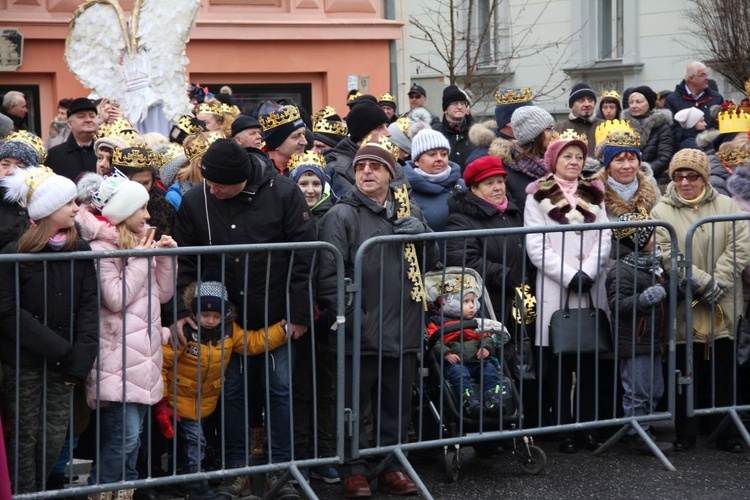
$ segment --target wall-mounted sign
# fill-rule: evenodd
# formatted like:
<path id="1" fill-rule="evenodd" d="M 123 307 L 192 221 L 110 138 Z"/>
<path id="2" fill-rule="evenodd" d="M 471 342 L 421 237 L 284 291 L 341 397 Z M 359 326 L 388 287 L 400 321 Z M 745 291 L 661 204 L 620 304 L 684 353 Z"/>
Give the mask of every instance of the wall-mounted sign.
<path id="1" fill-rule="evenodd" d="M 14 71 L 22 64 L 23 46 L 23 36 L 16 28 L 4 28 L 0 30 L 0 71 Z"/>

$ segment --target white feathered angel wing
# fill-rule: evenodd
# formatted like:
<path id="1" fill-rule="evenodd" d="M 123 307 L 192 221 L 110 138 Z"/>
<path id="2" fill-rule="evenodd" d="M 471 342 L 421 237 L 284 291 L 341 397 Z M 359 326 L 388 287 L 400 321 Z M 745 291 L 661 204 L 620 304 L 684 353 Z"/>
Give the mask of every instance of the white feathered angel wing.
<path id="1" fill-rule="evenodd" d="M 186 92 L 188 81 L 185 69 L 189 61 L 185 53 L 185 47 L 192 27 L 201 4 L 201 0 L 139 0 L 134 8 L 132 21 L 135 34 L 134 42 L 137 47 L 138 57 L 147 57 L 149 70 L 149 81 L 156 97 L 162 101 L 164 114 L 171 122 L 177 122 L 180 116 L 191 112 L 192 108 Z"/>
<path id="2" fill-rule="evenodd" d="M 78 8 L 71 19 L 68 34 L 66 38 L 65 60 L 69 68 L 83 85 L 104 97 L 124 96 L 126 88 L 126 80 L 121 64 L 122 56 L 132 50 L 123 13 L 118 3 L 112 0 L 90 0 Z"/>

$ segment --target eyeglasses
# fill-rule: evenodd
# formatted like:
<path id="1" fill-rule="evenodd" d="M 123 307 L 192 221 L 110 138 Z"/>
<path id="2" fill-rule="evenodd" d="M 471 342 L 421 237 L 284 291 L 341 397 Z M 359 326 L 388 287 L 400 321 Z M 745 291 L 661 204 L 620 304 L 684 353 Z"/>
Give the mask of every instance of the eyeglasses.
<path id="1" fill-rule="evenodd" d="M 687 173 L 676 173 L 672 176 L 672 180 L 676 183 L 679 183 L 686 179 L 691 183 L 697 181 L 701 176 L 700 174 L 693 172 Z"/>
<path id="2" fill-rule="evenodd" d="M 384 165 L 376 161 L 367 161 L 366 160 L 357 162 L 354 166 L 354 171 L 364 171 L 365 167 L 369 167 L 372 172 L 377 172 L 384 168 Z"/>

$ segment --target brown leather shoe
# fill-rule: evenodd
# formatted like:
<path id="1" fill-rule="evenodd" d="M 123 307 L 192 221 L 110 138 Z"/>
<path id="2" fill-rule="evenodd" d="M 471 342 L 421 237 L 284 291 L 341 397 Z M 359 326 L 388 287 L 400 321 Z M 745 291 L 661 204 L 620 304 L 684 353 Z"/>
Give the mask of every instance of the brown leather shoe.
<path id="1" fill-rule="evenodd" d="M 398 471 L 381 474 L 379 477 L 379 488 L 387 492 L 398 495 L 409 495 L 417 493 L 418 489 L 414 482 L 409 477 L 405 472 Z"/>
<path id="2" fill-rule="evenodd" d="M 371 498 L 372 495 L 370 487 L 366 477 L 362 475 L 355 475 L 342 478 L 342 485 L 345 498 Z"/>

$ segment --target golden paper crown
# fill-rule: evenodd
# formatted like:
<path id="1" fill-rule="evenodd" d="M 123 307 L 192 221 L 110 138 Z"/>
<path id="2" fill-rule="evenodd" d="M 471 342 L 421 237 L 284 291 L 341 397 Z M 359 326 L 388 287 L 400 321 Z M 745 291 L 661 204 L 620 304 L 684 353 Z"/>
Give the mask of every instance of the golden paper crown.
<path id="1" fill-rule="evenodd" d="M 620 102 L 622 102 L 621 96 L 620 95 L 617 91 L 613 90 L 609 90 L 603 92 L 600 97 L 600 100 L 606 98 L 610 97 L 615 99 Z"/>
<path id="2" fill-rule="evenodd" d="M 347 102 L 350 103 L 363 95 L 361 92 L 358 91 L 353 94 L 349 95 L 347 99 Z"/>
<path id="3" fill-rule="evenodd" d="M 112 153 L 111 162 L 112 166 L 128 167 L 135 168 L 150 168 L 154 166 L 156 162 L 156 158 L 154 153 L 150 148 L 143 146 L 136 146 L 128 148 L 114 148 Z"/>
<path id="4" fill-rule="evenodd" d="M 741 110 L 733 102 L 727 109 L 727 110 L 719 112 L 717 119 L 719 130 L 721 134 L 740 132 L 746 132 L 750 131 L 750 114 Z"/>
<path id="5" fill-rule="evenodd" d="M 390 153 L 394 159 L 394 161 L 398 161 L 400 154 L 400 148 L 387 137 L 383 136 L 380 136 L 377 141 L 370 141 L 369 138 L 362 144 L 376 144 Z"/>
<path id="6" fill-rule="evenodd" d="M 408 115 L 404 115 L 396 120 L 396 124 L 400 131 L 408 138 L 408 131 L 410 124 L 410 118 Z"/>
<path id="7" fill-rule="evenodd" d="M 14 141 L 17 142 L 21 142 L 29 146 L 36 151 L 39 158 L 39 165 L 43 164 L 46 159 L 47 151 L 44 142 L 41 138 L 34 134 L 25 130 L 19 130 L 9 134 L 6 138 L 6 142 Z"/>
<path id="8" fill-rule="evenodd" d="M 335 108 L 329 105 L 322 109 L 316 112 L 313 116 L 312 120 L 315 122 L 320 120 L 329 118 L 332 116 L 337 115 Z"/>
<path id="9" fill-rule="evenodd" d="M 133 133 L 137 133 L 130 122 L 125 117 L 118 117 L 111 124 L 105 123 L 100 124 L 95 138 L 98 139 L 103 137 L 107 137 L 115 135 L 120 135 Z"/>
<path id="10" fill-rule="evenodd" d="M 225 138 L 224 134 L 220 131 L 213 131 L 199 134 L 195 136 L 195 140 L 191 141 L 189 147 L 184 147 L 185 155 L 187 159 L 191 161 L 200 155 L 204 154 L 208 149 L 212 143 L 221 138 Z M 186 137 L 185 143 L 189 142 Z"/>
<path id="11" fill-rule="evenodd" d="M 26 206 L 31 199 L 35 190 L 46 180 L 54 176 L 55 174 L 52 169 L 44 165 L 40 165 L 38 170 L 31 172 L 26 175 L 25 182 L 29 187 L 29 189 L 26 195 L 26 202 L 21 206 Z"/>
<path id="12" fill-rule="evenodd" d="M 337 121 L 325 119 L 321 119 L 313 123 L 313 132 L 332 134 L 337 135 L 343 137 L 347 136 L 348 130 L 346 123 L 342 121 Z"/>
<path id="13" fill-rule="evenodd" d="M 443 283 L 438 282 L 436 286 L 440 295 L 446 296 L 447 295 L 459 293 L 463 290 L 465 293 L 472 292 L 477 293 L 478 289 L 478 284 L 475 278 L 469 274 L 465 274 L 462 281 L 460 274 L 459 275 L 448 277 L 448 275 Z"/>
<path id="14" fill-rule="evenodd" d="M 237 115 L 241 114 L 241 110 L 235 105 L 231 106 L 225 103 L 222 103 L 220 107 L 221 113 L 225 114 L 229 114 L 234 117 L 239 116 Z"/>
<path id="15" fill-rule="evenodd" d="M 614 120 L 607 120 L 596 127 L 595 134 L 596 143 L 597 145 L 604 141 L 609 134 L 620 131 L 625 132 L 634 132 L 629 120 L 622 120 L 616 119 Z"/>
<path id="16" fill-rule="evenodd" d="M 189 115 L 184 115 L 179 118 L 177 123 L 177 127 L 189 135 L 194 135 L 199 133 L 205 131 L 204 127 L 192 123 L 193 116 Z"/>
<path id="17" fill-rule="evenodd" d="M 529 88 L 523 88 L 521 89 L 498 89 L 495 93 L 495 99 L 496 105 L 518 104 L 533 101 L 533 91 Z"/>
<path id="18" fill-rule="evenodd" d="M 223 115 L 222 103 L 215 104 L 211 104 L 204 102 L 197 106 L 195 112 L 196 116 L 201 113 L 207 113 L 217 115 Z"/>
<path id="19" fill-rule="evenodd" d="M 607 146 L 624 147 L 639 148 L 641 144 L 641 139 L 640 134 L 624 130 L 622 131 L 615 131 L 608 134 L 604 140 L 604 145 Z"/>
<path id="20" fill-rule="evenodd" d="M 260 123 L 263 131 L 267 131 L 271 129 L 300 119 L 300 114 L 299 110 L 296 106 L 286 105 L 288 106 L 283 106 L 276 110 L 260 116 Z"/>
<path id="21" fill-rule="evenodd" d="M 157 165 L 160 169 L 168 163 L 182 156 L 185 160 L 185 152 L 182 146 L 176 143 L 170 143 L 166 150 L 160 154 L 156 156 Z"/>
<path id="22" fill-rule="evenodd" d="M 575 140 L 580 141 L 586 144 L 588 140 L 586 134 L 579 134 L 573 129 L 567 129 L 561 133 L 557 132 L 553 132 L 553 134 L 550 143 L 559 141 L 563 141 L 567 142 Z"/>
<path id="23" fill-rule="evenodd" d="M 323 155 L 310 150 L 308 150 L 301 154 L 295 153 L 291 156 L 287 166 L 289 171 L 304 165 L 313 165 L 325 170 L 326 163 Z"/>
<path id="24" fill-rule="evenodd" d="M 745 165 L 750 157 L 750 152 L 744 148 L 736 148 L 729 151 L 720 151 L 715 154 L 721 161 L 724 166 L 733 170 L 737 167 Z"/>
<path id="25" fill-rule="evenodd" d="M 396 97 L 391 94 L 387 92 L 386 92 L 379 97 L 379 101 L 384 101 L 396 103 Z"/>

